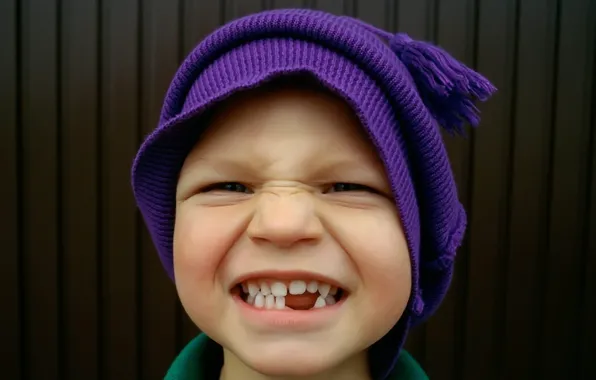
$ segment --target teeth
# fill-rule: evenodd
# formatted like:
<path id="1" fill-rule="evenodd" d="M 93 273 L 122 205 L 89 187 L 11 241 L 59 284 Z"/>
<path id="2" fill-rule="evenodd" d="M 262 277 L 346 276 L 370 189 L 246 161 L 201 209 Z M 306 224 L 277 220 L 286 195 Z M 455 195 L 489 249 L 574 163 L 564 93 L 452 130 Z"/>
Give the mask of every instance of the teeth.
<path id="1" fill-rule="evenodd" d="M 249 295 L 256 296 L 259 291 L 259 289 L 258 285 L 253 282 L 248 282 L 248 291 Z"/>
<path id="2" fill-rule="evenodd" d="M 289 286 L 289 293 L 293 295 L 299 295 L 304 294 L 305 290 L 306 292 L 307 287 L 306 283 L 304 281 L 296 280 L 297 281 L 292 281 Z"/>
<path id="3" fill-rule="evenodd" d="M 331 288 L 332 287 L 328 284 L 323 283 L 318 285 L 318 290 L 320 294 L 323 299 L 328 295 Z"/>
<path id="4" fill-rule="evenodd" d="M 258 293 L 255 298 L 254 302 L 254 306 L 258 308 L 263 308 L 265 305 L 265 296 L 264 296 L 260 293 Z"/>
<path id="5" fill-rule="evenodd" d="M 324 298 L 321 296 L 319 296 L 316 301 L 314 306 L 312 307 L 315 308 L 321 308 L 325 306 L 326 306 L 326 302 Z"/>
<path id="6" fill-rule="evenodd" d="M 284 296 L 284 298 L 287 294 L 287 288 L 285 284 L 281 282 L 273 282 L 271 285 L 271 292 L 274 296 L 279 297 Z"/>
<path id="7" fill-rule="evenodd" d="M 262 281 L 260 286 L 260 290 L 263 295 L 270 295 L 271 293 L 271 291 L 269 286 L 266 282 Z"/>
<path id="8" fill-rule="evenodd" d="M 282 297 L 275 297 L 275 308 L 279 310 L 283 310 L 285 307 L 285 297 L 281 296 Z"/>
<path id="9" fill-rule="evenodd" d="M 251 295 L 248 295 L 246 301 L 249 304 L 253 305 L 257 308 L 273 309 L 282 310 L 286 309 L 284 296 L 275 296 L 272 294 L 264 295 L 259 292 L 255 296 Z M 317 298 L 315 303 L 312 309 L 321 308 L 327 306 L 335 305 L 336 301 L 334 297 L 330 294 L 324 297 L 321 295 Z"/>
<path id="10" fill-rule="evenodd" d="M 313 294 L 319 293 L 319 296 L 313 309 L 327 305 L 334 305 L 336 302 L 334 298 L 337 294 L 339 290 L 338 288 L 329 284 L 312 281 L 308 282 L 301 280 L 294 280 L 288 283 L 279 281 L 261 280 L 259 281 L 248 281 L 241 284 L 242 290 L 247 296 L 246 302 L 260 308 L 274 309 L 272 308 L 285 309 L 285 296 L 289 295 L 300 295 L 308 293 Z"/>

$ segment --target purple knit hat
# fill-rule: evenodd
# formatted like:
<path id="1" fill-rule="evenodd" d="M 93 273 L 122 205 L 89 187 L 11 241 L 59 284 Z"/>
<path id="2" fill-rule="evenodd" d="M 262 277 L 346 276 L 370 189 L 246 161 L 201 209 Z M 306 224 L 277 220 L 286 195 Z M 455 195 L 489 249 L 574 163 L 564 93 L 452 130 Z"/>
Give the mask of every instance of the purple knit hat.
<path id="1" fill-rule="evenodd" d="M 456 251 L 462 240 L 466 224 L 466 216 L 458 197 L 451 168 L 438 125 L 451 132 L 461 132 L 465 123 L 475 125 L 480 121 L 474 100 L 486 100 L 495 90 L 489 81 L 454 59 L 446 52 L 427 43 L 415 41 L 403 34 L 394 35 L 352 18 L 303 9 L 267 11 L 241 18 L 223 26 L 204 39 L 184 61 L 175 76 L 166 95 L 158 127 L 143 143 L 134 162 L 132 173 L 134 195 L 167 273 L 174 279 L 172 252 L 175 211 L 175 192 L 179 171 L 186 156 L 195 144 L 201 131 L 200 117 L 217 103 L 241 90 L 257 87 L 277 77 L 294 74 L 308 74 L 349 103 L 361 120 L 385 166 L 402 221 L 412 263 L 412 293 L 404 316 L 390 332 L 372 347 L 369 353 L 371 373 L 375 379 L 384 379 L 394 366 L 409 328 L 430 316 L 441 302 L 450 283 Z"/>

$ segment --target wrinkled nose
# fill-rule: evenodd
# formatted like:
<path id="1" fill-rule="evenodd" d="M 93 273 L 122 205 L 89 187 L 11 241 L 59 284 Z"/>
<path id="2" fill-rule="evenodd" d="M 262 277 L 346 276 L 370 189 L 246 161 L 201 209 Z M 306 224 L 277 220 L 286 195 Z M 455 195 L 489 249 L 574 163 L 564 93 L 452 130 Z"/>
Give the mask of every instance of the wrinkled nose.
<path id="1" fill-rule="evenodd" d="M 278 193 L 268 192 L 259 195 L 254 215 L 247 229 L 248 236 L 254 241 L 270 243 L 280 247 L 289 247 L 301 242 L 312 242 L 320 239 L 323 233 L 323 226 L 315 211 L 313 195 L 306 192 L 288 192 Z"/>

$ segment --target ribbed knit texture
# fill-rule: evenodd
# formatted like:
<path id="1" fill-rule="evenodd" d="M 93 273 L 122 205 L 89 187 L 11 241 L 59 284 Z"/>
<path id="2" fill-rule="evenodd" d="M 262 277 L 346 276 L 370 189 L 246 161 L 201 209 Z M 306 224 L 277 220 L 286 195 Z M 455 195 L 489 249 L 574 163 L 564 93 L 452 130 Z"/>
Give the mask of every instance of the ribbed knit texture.
<path id="1" fill-rule="evenodd" d="M 179 68 L 167 93 L 158 127 L 143 143 L 133 165 L 133 189 L 138 204 L 168 275 L 173 278 L 172 242 L 175 211 L 175 190 L 179 170 L 187 154 L 200 136 L 203 126 L 201 115 L 216 103 L 243 89 L 253 88 L 281 75 L 306 73 L 315 77 L 325 86 L 345 99 L 358 115 L 385 165 L 406 236 L 412 262 L 412 295 L 404 316 L 391 332 L 370 349 L 371 369 L 375 378 L 383 379 L 393 366 L 410 325 L 419 323 L 433 313 L 443 298 L 451 279 L 454 257 L 463 237 L 467 218 L 458 197 L 450 165 L 437 122 L 451 132 L 460 131 L 465 122 L 475 124 L 479 121 L 474 98 L 486 99 L 495 90 L 489 82 L 436 47 L 412 40 L 402 34 L 394 36 L 355 19 L 309 10 L 277 10 L 248 16 L 221 27 L 200 43 Z"/>

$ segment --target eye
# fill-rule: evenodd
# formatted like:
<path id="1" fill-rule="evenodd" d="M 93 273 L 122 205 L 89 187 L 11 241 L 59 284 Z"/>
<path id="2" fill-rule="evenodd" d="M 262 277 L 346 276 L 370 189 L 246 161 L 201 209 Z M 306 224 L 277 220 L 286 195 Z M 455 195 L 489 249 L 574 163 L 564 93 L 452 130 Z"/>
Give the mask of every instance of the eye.
<path id="1" fill-rule="evenodd" d="M 348 192 L 361 191 L 372 192 L 376 193 L 376 191 L 367 186 L 358 184 L 350 183 L 336 183 L 331 186 L 327 192 Z"/>
<path id="2" fill-rule="evenodd" d="M 223 191 L 228 192 L 245 193 L 249 194 L 253 192 L 246 186 L 240 183 L 234 182 L 221 182 L 223 183 L 218 183 L 208 186 L 201 190 L 203 193 L 215 191 Z"/>

